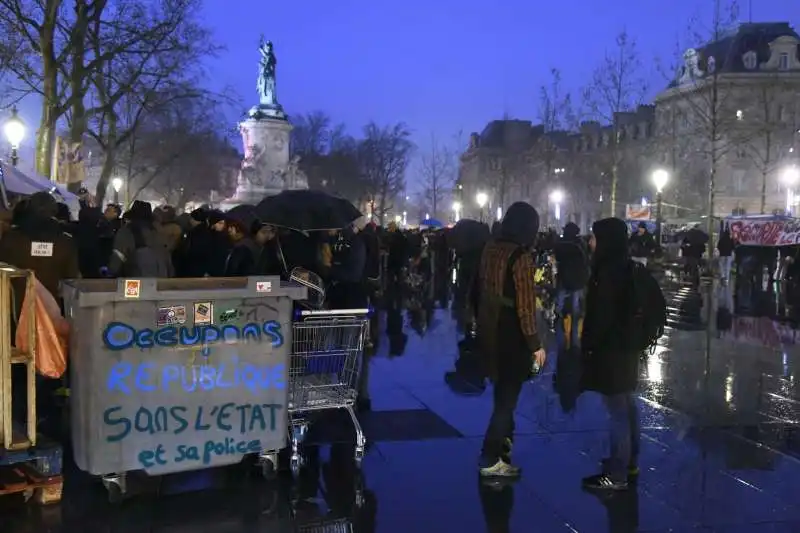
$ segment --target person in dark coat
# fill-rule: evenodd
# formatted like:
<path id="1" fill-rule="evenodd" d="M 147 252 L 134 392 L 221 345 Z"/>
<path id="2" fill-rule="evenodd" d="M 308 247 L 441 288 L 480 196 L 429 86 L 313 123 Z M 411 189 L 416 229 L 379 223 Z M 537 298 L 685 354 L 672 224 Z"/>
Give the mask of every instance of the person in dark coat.
<path id="1" fill-rule="evenodd" d="M 725 225 L 720 234 L 717 245 L 717 249 L 719 253 L 720 272 L 723 283 L 729 283 L 730 279 L 735 244 L 731 234 L 729 225 Z"/>
<path id="2" fill-rule="evenodd" d="M 637 466 L 640 435 L 639 418 L 634 395 L 638 383 L 640 354 L 627 346 L 631 307 L 633 299 L 630 260 L 628 254 L 627 225 L 618 218 L 608 218 L 594 222 L 590 245 L 593 249 L 592 271 L 587 290 L 586 311 L 581 341 L 583 365 L 582 390 L 601 393 L 609 413 L 611 450 L 610 458 L 603 460 L 602 473 L 583 479 L 585 488 L 604 490 L 627 490 L 629 477 L 638 474 Z"/>
<path id="3" fill-rule="evenodd" d="M 211 230 L 211 247 L 205 251 L 205 262 L 207 270 L 209 276 L 216 277 L 224 275 L 225 269 L 229 254 L 233 245 L 227 230 L 227 224 L 225 215 L 220 210 L 212 210 L 208 212 L 208 225 Z"/>
<path id="4" fill-rule="evenodd" d="M 55 218 L 57 211 L 57 203 L 47 192 L 37 192 L 31 196 L 27 202 L 18 205 L 12 217 L 12 227 L 0 238 L 0 261 L 20 268 L 33 270 L 38 280 L 58 299 L 60 281 L 72 278 L 80 278 L 80 272 L 77 247 L 72 237 L 64 232 L 62 225 Z M 24 295 L 24 290 L 18 294 Z"/>
<path id="5" fill-rule="evenodd" d="M 191 211 L 189 221 L 190 229 L 186 232 L 186 236 L 181 245 L 175 253 L 177 272 L 180 277 L 204 277 L 210 275 L 211 268 L 209 259 L 214 243 L 215 236 L 208 225 L 208 211 L 199 208 Z"/>
<path id="6" fill-rule="evenodd" d="M 249 276 L 256 274 L 257 261 L 260 253 L 260 249 L 250 235 L 250 231 L 241 220 L 229 219 L 226 222 L 226 228 L 232 245 L 226 259 L 223 271 L 223 275 L 229 277 Z"/>
<path id="7" fill-rule="evenodd" d="M 532 206 L 524 202 L 516 202 L 509 207 L 502 222 L 501 236 L 489 242 L 483 250 L 476 284 L 477 302 L 477 338 L 488 375 L 494 385 L 493 412 L 483 441 L 481 477 L 516 477 L 521 471 L 510 463 L 514 428 L 514 414 L 523 384 L 530 376 L 532 367 L 542 368 L 547 357 L 536 327 L 536 290 L 534 278 L 535 267 L 532 252 L 539 226 L 539 215 Z"/>
<path id="8" fill-rule="evenodd" d="M 328 294 L 328 300 L 332 309 L 362 309 L 368 307 L 365 272 L 366 262 L 366 248 L 364 242 L 353 228 L 345 228 L 341 233 L 338 239 L 332 247 L 332 259 L 329 273 L 330 287 Z"/>
<path id="9" fill-rule="evenodd" d="M 638 224 L 637 232 L 632 235 L 629 240 L 630 254 L 632 259 L 646 266 L 650 257 L 654 254 L 656 248 L 656 244 L 655 240 L 648 230 L 645 221 Z"/>
<path id="10" fill-rule="evenodd" d="M 589 259 L 588 252 L 580 235 L 580 229 L 575 223 L 569 222 L 564 227 L 563 236 L 555 245 L 555 255 L 557 268 L 556 283 L 556 305 L 560 320 L 559 332 L 563 334 L 565 327 L 564 320 L 567 315 L 571 316 L 570 338 L 569 347 L 577 347 L 579 343 L 579 322 L 582 316 L 582 304 L 584 292 L 589 275 Z"/>
<path id="11" fill-rule="evenodd" d="M 101 278 L 101 268 L 108 264 L 108 256 L 104 255 L 104 250 L 102 244 L 103 237 L 101 224 L 103 219 L 103 214 L 99 208 L 93 207 L 83 207 L 79 213 L 79 219 L 73 234 L 78 251 L 79 263 L 82 278 Z"/>

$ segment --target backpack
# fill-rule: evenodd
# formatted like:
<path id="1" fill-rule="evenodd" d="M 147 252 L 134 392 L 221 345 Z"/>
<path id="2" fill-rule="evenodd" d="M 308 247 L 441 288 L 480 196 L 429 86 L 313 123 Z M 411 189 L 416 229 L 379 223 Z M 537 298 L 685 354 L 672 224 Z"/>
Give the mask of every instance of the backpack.
<path id="1" fill-rule="evenodd" d="M 586 288 L 590 276 L 591 270 L 591 266 L 587 249 L 582 243 L 565 241 L 557 244 L 562 247 L 569 247 L 575 250 L 575 257 L 579 258 L 577 264 L 561 264 L 557 261 L 558 274 L 559 282 L 564 289 L 572 291 Z M 558 261 L 558 253 L 556 257 Z"/>
<path id="2" fill-rule="evenodd" d="M 666 301 L 660 286 L 644 265 L 633 261 L 629 261 L 632 289 L 631 293 L 630 322 L 627 329 L 630 348 L 636 352 L 653 351 L 659 338 L 663 336 L 667 318 L 666 309 Z"/>
<path id="3" fill-rule="evenodd" d="M 135 250 L 134 255 L 128 266 L 126 274 L 145 277 L 170 277 L 172 274 L 170 260 L 166 248 L 161 251 L 157 250 L 146 244 L 144 237 L 143 229 L 137 224 L 131 224 L 130 227 L 133 237 Z"/>

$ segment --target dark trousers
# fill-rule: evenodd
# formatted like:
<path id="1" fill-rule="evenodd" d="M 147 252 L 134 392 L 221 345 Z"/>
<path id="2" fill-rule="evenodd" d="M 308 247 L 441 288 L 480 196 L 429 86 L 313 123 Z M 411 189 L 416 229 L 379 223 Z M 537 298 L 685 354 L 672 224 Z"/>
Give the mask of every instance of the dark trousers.
<path id="1" fill-rule="evenodd" d="M 484 439 L 482 455 L 492 463 L 501 458 L 510 462 L 510 445 L 508 441 L 512 441 L 515 427 L 514 415 L 524 380 L 511 377 L 502 377 L 494 383 L 493 404 L 493 410 Z"/>

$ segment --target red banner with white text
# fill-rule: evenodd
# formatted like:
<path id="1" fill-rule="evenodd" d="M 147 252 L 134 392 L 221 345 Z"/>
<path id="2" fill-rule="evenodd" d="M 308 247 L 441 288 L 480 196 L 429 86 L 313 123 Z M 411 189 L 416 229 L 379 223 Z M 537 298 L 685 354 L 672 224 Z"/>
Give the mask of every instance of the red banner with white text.
<path id="1" fill-rule="evenodd" d="M 800 220 L 788 218 L 766 217 L 756 218 L 739 218 L 725 219 L 730 228 L 731 235 L 738 244 L 749 246 L 781 246 L 800 245 Z"/>

